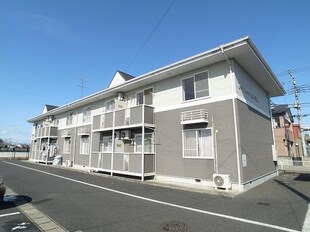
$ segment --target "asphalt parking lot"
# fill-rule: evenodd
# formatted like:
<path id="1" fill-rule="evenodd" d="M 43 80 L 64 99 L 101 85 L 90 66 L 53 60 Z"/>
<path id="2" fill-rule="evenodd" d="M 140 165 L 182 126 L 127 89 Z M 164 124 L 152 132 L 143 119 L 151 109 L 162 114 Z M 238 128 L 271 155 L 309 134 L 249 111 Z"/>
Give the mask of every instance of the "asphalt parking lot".
<path id="1" fill-rule="evenodd" d="M 243 194 L 229 196 L 225 193 L 210 194 L 188 188 L 164 185 L 150 181 L 142 183 L 138 181 L 81 172 L 24 162 L 8 162 L 0 162 L 0 174 L 4 177 L 5 183 L 17 193 L 24 196 L 30 200 L 31 204 L 50 218 L 69 231 L 187 231 L 289 231 L 293 232 L 305 230 L 305 219 L 309 207 L 310 185 L 310 178 L 309 174 L 284 173 Z"/>
<path id="2" fill-rule="evenodd" d="M 24 231 L 35 232 L 40 231 L 35 224 L 24 215 L 19 208 L 21 206 L 31 201 L 31 199 L 25 196 L 17 195 L 14 193 L 9 189 L 8 189 L 5 196 L 3 201 L 1 202 L 0 203 L 0 220 L 1 224 L 0 227 L 0 231 L 6 232 L 19 231 Z"/>

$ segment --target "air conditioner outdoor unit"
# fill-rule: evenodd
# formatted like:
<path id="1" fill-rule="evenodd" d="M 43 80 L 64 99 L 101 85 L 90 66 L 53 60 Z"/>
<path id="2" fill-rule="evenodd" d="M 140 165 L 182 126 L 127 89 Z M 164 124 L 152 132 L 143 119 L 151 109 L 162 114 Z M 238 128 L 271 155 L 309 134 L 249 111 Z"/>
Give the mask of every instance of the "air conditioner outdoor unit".
<path id="1" fill-rule="evenodd" d="M 131 138 L 131 131 L 129 130 L 123 130 L 125 131 L 121 131 L 121 139 L 126 140 L 130 140 Z"/>
<path id="2" fill-rule="evenodd" d="M 224 189 L 231 189 L 231 182 L 230 175 L 224 174 L 213 174 L 213 181 L 215 188 Z"/>
<path id="3" fill-rule="evenodd" d="M 121 138 L 121 131 L 115 131 L 114 136 L 114 138 L 120 140 Z"/>

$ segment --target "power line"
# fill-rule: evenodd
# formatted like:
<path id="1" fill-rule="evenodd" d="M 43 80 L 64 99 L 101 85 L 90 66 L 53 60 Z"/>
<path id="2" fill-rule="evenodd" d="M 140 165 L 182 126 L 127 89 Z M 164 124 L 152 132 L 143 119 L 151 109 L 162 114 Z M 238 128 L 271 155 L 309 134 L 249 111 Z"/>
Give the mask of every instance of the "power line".
<path id="1" fill-rule="evenodd" d="M 157 29 L 169 11 L 173 5 L 175 1 L 176 0 L 173 0 L 169 6 L 161 17 L 158 22 L 149 35 L 146 39 L 141 46 L 138 51 L 129 63 L 126 68 L 125 71 L 129 70 L 128 69 L 140 53 L 143 50 L 147 43 L 153 35 L 154 33 Z"/>

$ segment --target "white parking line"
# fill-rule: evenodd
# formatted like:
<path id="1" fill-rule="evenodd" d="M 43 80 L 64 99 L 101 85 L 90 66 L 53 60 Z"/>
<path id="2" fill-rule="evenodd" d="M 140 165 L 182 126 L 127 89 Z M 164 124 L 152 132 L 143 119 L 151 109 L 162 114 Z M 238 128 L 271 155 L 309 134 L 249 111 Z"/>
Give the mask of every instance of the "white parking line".
<path id="1" fill-rule="evenodd" d="M 16 212 L 12 213 L 4 214 L 0 215 L 0 218 L 10 216 L 17 215 L 21 213 L 19 212 Z"/>
<path id="2" fill-rule="evenodd" d="M 308 210 L 306 215 L 305 218 L 302 230 L 302 232 L 310 232 L 310 203 L 308 206 Z"/>
<path id="3" fill-rule="evenodd" d="M 123 195 L 138 199 L 155 203 L 172 207 L 186 210 L 199 213 L 218 217 L 232 220 L 249 224 L 275 229 L 290 232 L 300 232 L 300 231 L 283 227 L 266 223 L 256 221 L 228 215 L 202 210 L 184 206 L 171 203 L 157 200 L 140 196 L 120 191 L 100 186 L 73 179 L 55 174 L 20 165 L 4 161 L 3 162 L 5 163 L 16 166 L 26 169 L 38 172 L 70 181 L 85 185 L 104 190 L 122 195 Z"/>

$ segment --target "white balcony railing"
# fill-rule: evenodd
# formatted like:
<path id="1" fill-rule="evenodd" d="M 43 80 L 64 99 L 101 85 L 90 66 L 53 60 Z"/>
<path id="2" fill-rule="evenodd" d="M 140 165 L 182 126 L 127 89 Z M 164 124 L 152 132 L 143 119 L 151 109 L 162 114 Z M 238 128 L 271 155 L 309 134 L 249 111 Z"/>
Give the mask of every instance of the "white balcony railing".
<path id="1" fill-rule="evenodd" d="M 207 123 L 208 121 L 208 112 L 204 109 L 199 109 L 197 110 L 188 111 L 184 112 L 181 112 L 181 124 L 185 124 L 202 123 Z"/>

